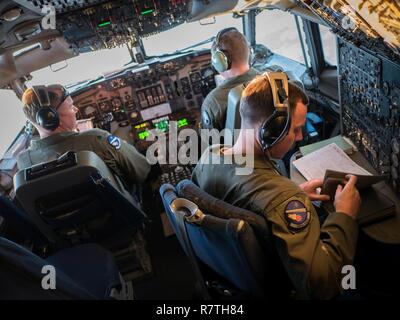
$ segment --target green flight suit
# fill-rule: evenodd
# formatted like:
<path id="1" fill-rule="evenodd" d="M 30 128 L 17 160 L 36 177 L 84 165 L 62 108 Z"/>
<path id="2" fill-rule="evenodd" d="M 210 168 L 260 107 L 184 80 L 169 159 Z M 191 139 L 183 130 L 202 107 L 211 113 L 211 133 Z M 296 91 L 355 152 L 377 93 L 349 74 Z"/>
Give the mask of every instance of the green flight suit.
<path id="1" fill-rule="evenodd" d="M 247 209 L 265 217 L 272 232 L 272 241 L 284 267 L 299 298 L 305 298 L 330 299 L 341 292 L 341 272 L 344 265 L 352 264 L 355 252 L 358 233 L 357 223 L 350 217 L 342 213 L 331 213 L 321 227 L 316 211 L 307 195 L 293 182 L 277 172 L 272 163 L 261 155 L 256 155 L 254 159 L 254 171 L 249 175 L 237 175 L 235 169 L 241 167 L 233 161 L 229 164 L 220 151 L 221 145 L 214 145 L 205 151 L 193 172 L 192 180 L 202 189 L 212 195 L 233 205 Z"/>
<path id="2" fill-rule="evenodd" d="M 224 80 L 220 85 L 215 88 L 208 94 L 203 102 L 201 109 L 202 119 L 202 128 L 209 129 L 214 128 L 218 130 L 223 130 L 225 127 L 226 113 L 228 101 L 228 97 L 230 90 L 237 86 L 251 81 L 258 73 L 257 69 L 250 68 L 248 71 L 241 75 L 231 78 Z M 205 125 L 208 121 L 209 125 Z"/>
<path id="3" fill-rule="evenodd" d="M 150 166 L 145 157 L 138 152 L 135 147 L 103 130 L 97 129 L 93 129 L 81 133 L 75 132 L 68 132 L 58 133 L 45 138 L 31 141 L 31 146 L 19 155 L 17 164 L 19 169 L 23 169 L 39 163 L 53 160 L 68 151 L 92 151 L 96 153 L 114 173 L 126 183 L 129 190 L 136 184 L 144 182 L 150 170 Z"/>

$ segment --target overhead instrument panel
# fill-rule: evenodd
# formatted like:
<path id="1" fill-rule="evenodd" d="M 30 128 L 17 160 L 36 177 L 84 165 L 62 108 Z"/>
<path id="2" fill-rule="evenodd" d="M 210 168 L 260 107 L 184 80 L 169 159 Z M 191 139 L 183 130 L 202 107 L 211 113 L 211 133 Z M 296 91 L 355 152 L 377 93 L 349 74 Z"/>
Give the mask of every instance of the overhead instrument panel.
<path id="1" fill-rule="evenodd" d="M 364 51 L 339 39 L 339 56 L 340 94 L 342 109 L 342 116 L 343 134 L 350 137 L 364 155 L 379 173 L 388 175 L 394 188 L 400 196 L 400 81 L 398 76 L 400 72 L 400 66 L 378 56 L 372 52 Z"/>
<path id="2" fill-rule="evenodd" d="M 319 16 L 328 23 L 332 30 L 343 39 L 358 46 L 361 45 L 379 53 L 394 61 L 400 62 L 400 26 L 399 22 L 400 10 L 400 5 L 399 1 L 383 0 L 337 0 L 333 1 L 307 0 L 302 0 L 298 3 L 310 10 Z"/>
<path id="3" fill-rule="evenodd" d="M 121 0 L 104 2 L 98 1 L 76 1 L 60 0 L 54 1 L 50 0 L 38 1 L 33 0 L 32 3 L 42 6 L 48 4 L 55 5 L 58 11 L 56 28 L 62 33 L 69 43 L 75 47 L 81 52 L 85 52 L 107 48 L 112 48 L 125 44 L 136 45 L 140 36 L 148 36 L 154 33 L 163 31 L 185 22 L 188 15 L 188 4 L 189 0 Z M 74 4 L 73 11 L 64 9 L 68 6 Z"/>
<path id="4" fill-rule="evenodd" d="M 140 148 L 140 144 L 146 145 L 144 142 L 152 129 L 160 132 L 168 132 L 170 121 L 176 121 L 178 128 L 197 125 L 202 103 L 206 95 L 215 87 L 214 72 L 210 64 L 210 55 L 208 50 L 198 53 L 192 53 L 158 61 L 147 65 L 134 68 L 129 68 L 109 78 L 104 78 L 72 92 L 72 96 L 76 105 L 79 109 L 78 118 L 83 119 L 91 118 L 95 126 L 112 132 L 114 128 L 127 127 L 136 145 Z"/>

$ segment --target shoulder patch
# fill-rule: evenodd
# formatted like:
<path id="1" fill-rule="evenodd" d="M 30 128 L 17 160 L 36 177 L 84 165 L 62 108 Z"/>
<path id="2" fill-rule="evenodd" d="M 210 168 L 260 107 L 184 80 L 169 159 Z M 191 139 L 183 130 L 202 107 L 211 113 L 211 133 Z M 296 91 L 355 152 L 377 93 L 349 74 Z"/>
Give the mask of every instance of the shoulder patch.
<path id="1" fill-rule="evenodd" d="M 310 213 L 302 202 L 298 200 L 292 200 L 286 205 L 284 215 L 290 229 L 294 230 L 298 230 L 302 229 L 307 226 L 310 220 Z"/>
<path id="2" fill-rule="evenodd" d="M 115 149 L 118 150 L 121 148 L 121 140 L 117 137 L 113 135 L 109 135 L 107 138 L 108 143 Z"/>

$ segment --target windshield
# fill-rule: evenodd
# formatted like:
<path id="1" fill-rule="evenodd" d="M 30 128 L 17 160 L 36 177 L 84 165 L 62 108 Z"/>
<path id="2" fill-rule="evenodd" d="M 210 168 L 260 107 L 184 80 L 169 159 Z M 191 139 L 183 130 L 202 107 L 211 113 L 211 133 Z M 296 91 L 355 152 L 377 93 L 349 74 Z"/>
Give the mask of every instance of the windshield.
<path id="1" fill-rule="evenodd" d="M 65 85 L 76 83 L 85 80 L 93 79 L 105 73 L 123 68 L 123 65 L 127 63 L 131 60 L 127 47 L 123 46 L 118 48 L 101 50 L 87 53 L 83 53 L 76 57 L 67 60 L 67 62 L 61 62 L 51 67 L 47 67 L 32 73 L 33 79 L 27 83 L 28 86 L 37 85 L 45 85 L 57 83 Z M 66 65 L 66 67 L 55 72 L 51 71 Z"/>
<path id="2" fill-rule="evenodd" d="M 25 124 L 25 117 L 23 112 L 21 103 L 14 92 L 11 90 L 0 89 L 1 112 L 0 121 L 0 157 L 2 157 L 4 153 L 13 141 L 19 132 Z"/>
<path id="3" fill-rule="evenodd" d="M 131 59 L 126 46 L 109 50 L 103 50 L 81 54 L 77 57 L 67 60 L 67 67 L 56 72 L 53 72 L 50 67 L 47 67 L 32 73 L 33 79 L 27 82 L 28 87 L 35 85 L 47 85 L 57 83 L 64 85 L 71 84 L 87 79 L 91 79 L 96 78 L 103 73 L 119 69 Z M 24 125 L 26 120 L 22 108 L 22 104 L 13 91 L 0 89 L 0 100 L 2 104 L 0 112 L 0 157 L 2 157 L 5 151 L 10 145 Z M 65 66 L 65 61 L 56 65 L 52 66 L 53 70 Z"/>
<path id="4" fill-rule="evenodd" d="M 263 44 L 273 52 L 284 56 L 303 64 L 305 63 L 299 35 L 298 32 L 294 16 L 285 12 L 277 10 L 265 10 L 257 15 L 256 28 L 256 37 L 257 43 Z"/>
<path id="5" fill-rule="evenodd" d="M 142 40 L 147 56 L 154 56 L 176 52 L 174 51 L 185 48 L 215 36 L 222 29 L 230 27 L 235 27 L 242 33 L 242 18 L 233 18 L 232 15 L 224 15 L 215 17 L 215 23 L 211 23 L 213 20 L 202 21 L 203 25 L 198 22 L 185 23 L 177 27 L 143 39 Z M 194 49 L 211 48 L 211 42 L 207 43 Z"/>

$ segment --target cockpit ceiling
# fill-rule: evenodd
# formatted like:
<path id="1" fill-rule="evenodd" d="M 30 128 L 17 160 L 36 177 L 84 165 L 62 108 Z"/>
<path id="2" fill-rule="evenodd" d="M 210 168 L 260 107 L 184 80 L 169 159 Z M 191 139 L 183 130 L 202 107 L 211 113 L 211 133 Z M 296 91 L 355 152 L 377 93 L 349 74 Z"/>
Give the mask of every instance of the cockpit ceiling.
<path id="1" fill-rule="evenodd" d="M 392 59 L 399 60 L 400 54 L 400 0 L 327 0 L 323 1 L 309 0 L 301 0 L 301 5 L 318 15 L 330 25 L 333 31 L 346 40 L 369 48 L 373 48 Z M 386 50 L 383 46 L 387 46 Z M 389 52 L 390 48 L 392 52 Z"/>
<path id="2" fill-rule="evenodd" d="M 195 21 L 225 13 L 242 13 L 252 9 L 277 9 L 319 20 L 330 26 L 331 30 L 347 41 L 372 49 L 393 60 L 400 61 L 400 0 L 206 0 L 44 0 L 1 0 L 0 5 L 0 55 L 11 53 L 40 42 L 44 49 L 51 39 L 62 38 L 69 45 L 68 50 L 74 54 L 119 46 L 126 44 L 133 46 L 140 44 L 140 37 L 147 37 L 187 22 Z M 52 11 L 45 10 L 53 7 L 55 20 L 52 26 Z M 68 52 L 65 56 L 59 57 L 60 61 L 72 55 Z"/>
<path id="3" fill-rule="evenodd" d="M 381 40 L 388 44 L 393 50 L 398 52 L 400 45 L 400 0 L 223 0 L 108 0 L 6 0 L 0 2 L 0 52 L 16 50 L 23 46 L 27 46 L 50 34 L 54 36 L 63 36 L 75 51 L 84 52 L 115 47 L 125 44 L 136 45 L 141 37 L 146 37 L 189 21 L 194 21 L 228 12 L 242 13 L 248 10 L 258 8 L 275 8 L 295 13 L 302 9 L 303 14 L 311 16 L 318 16 L 332 27 L 334 31 L 345 38 L 357 38 L 363 33 L 366 39 Z M 51 13 L 48 8 L 53 8 L 55 14 L 54 27 L 49 24 Z"/>
<path id="4" fill-rule="evenodd" d="M 188 17 L 190 0 L 118 0 L 114 1 L 94 0 L 15 0 L 0 4 L 0 20 L 2 24 L 0 28 L 0 48 L 4 50 L 6 48 L 10 49 L 21 43 L 39 39 L 42 32 L 50 30 L 64 36 L 67 41 L 76 51 L 85 52 L 120 46 L 124 44 L 136 46 L 141 36 L 147 36 L 176 26 L 186 21 Z"/>

